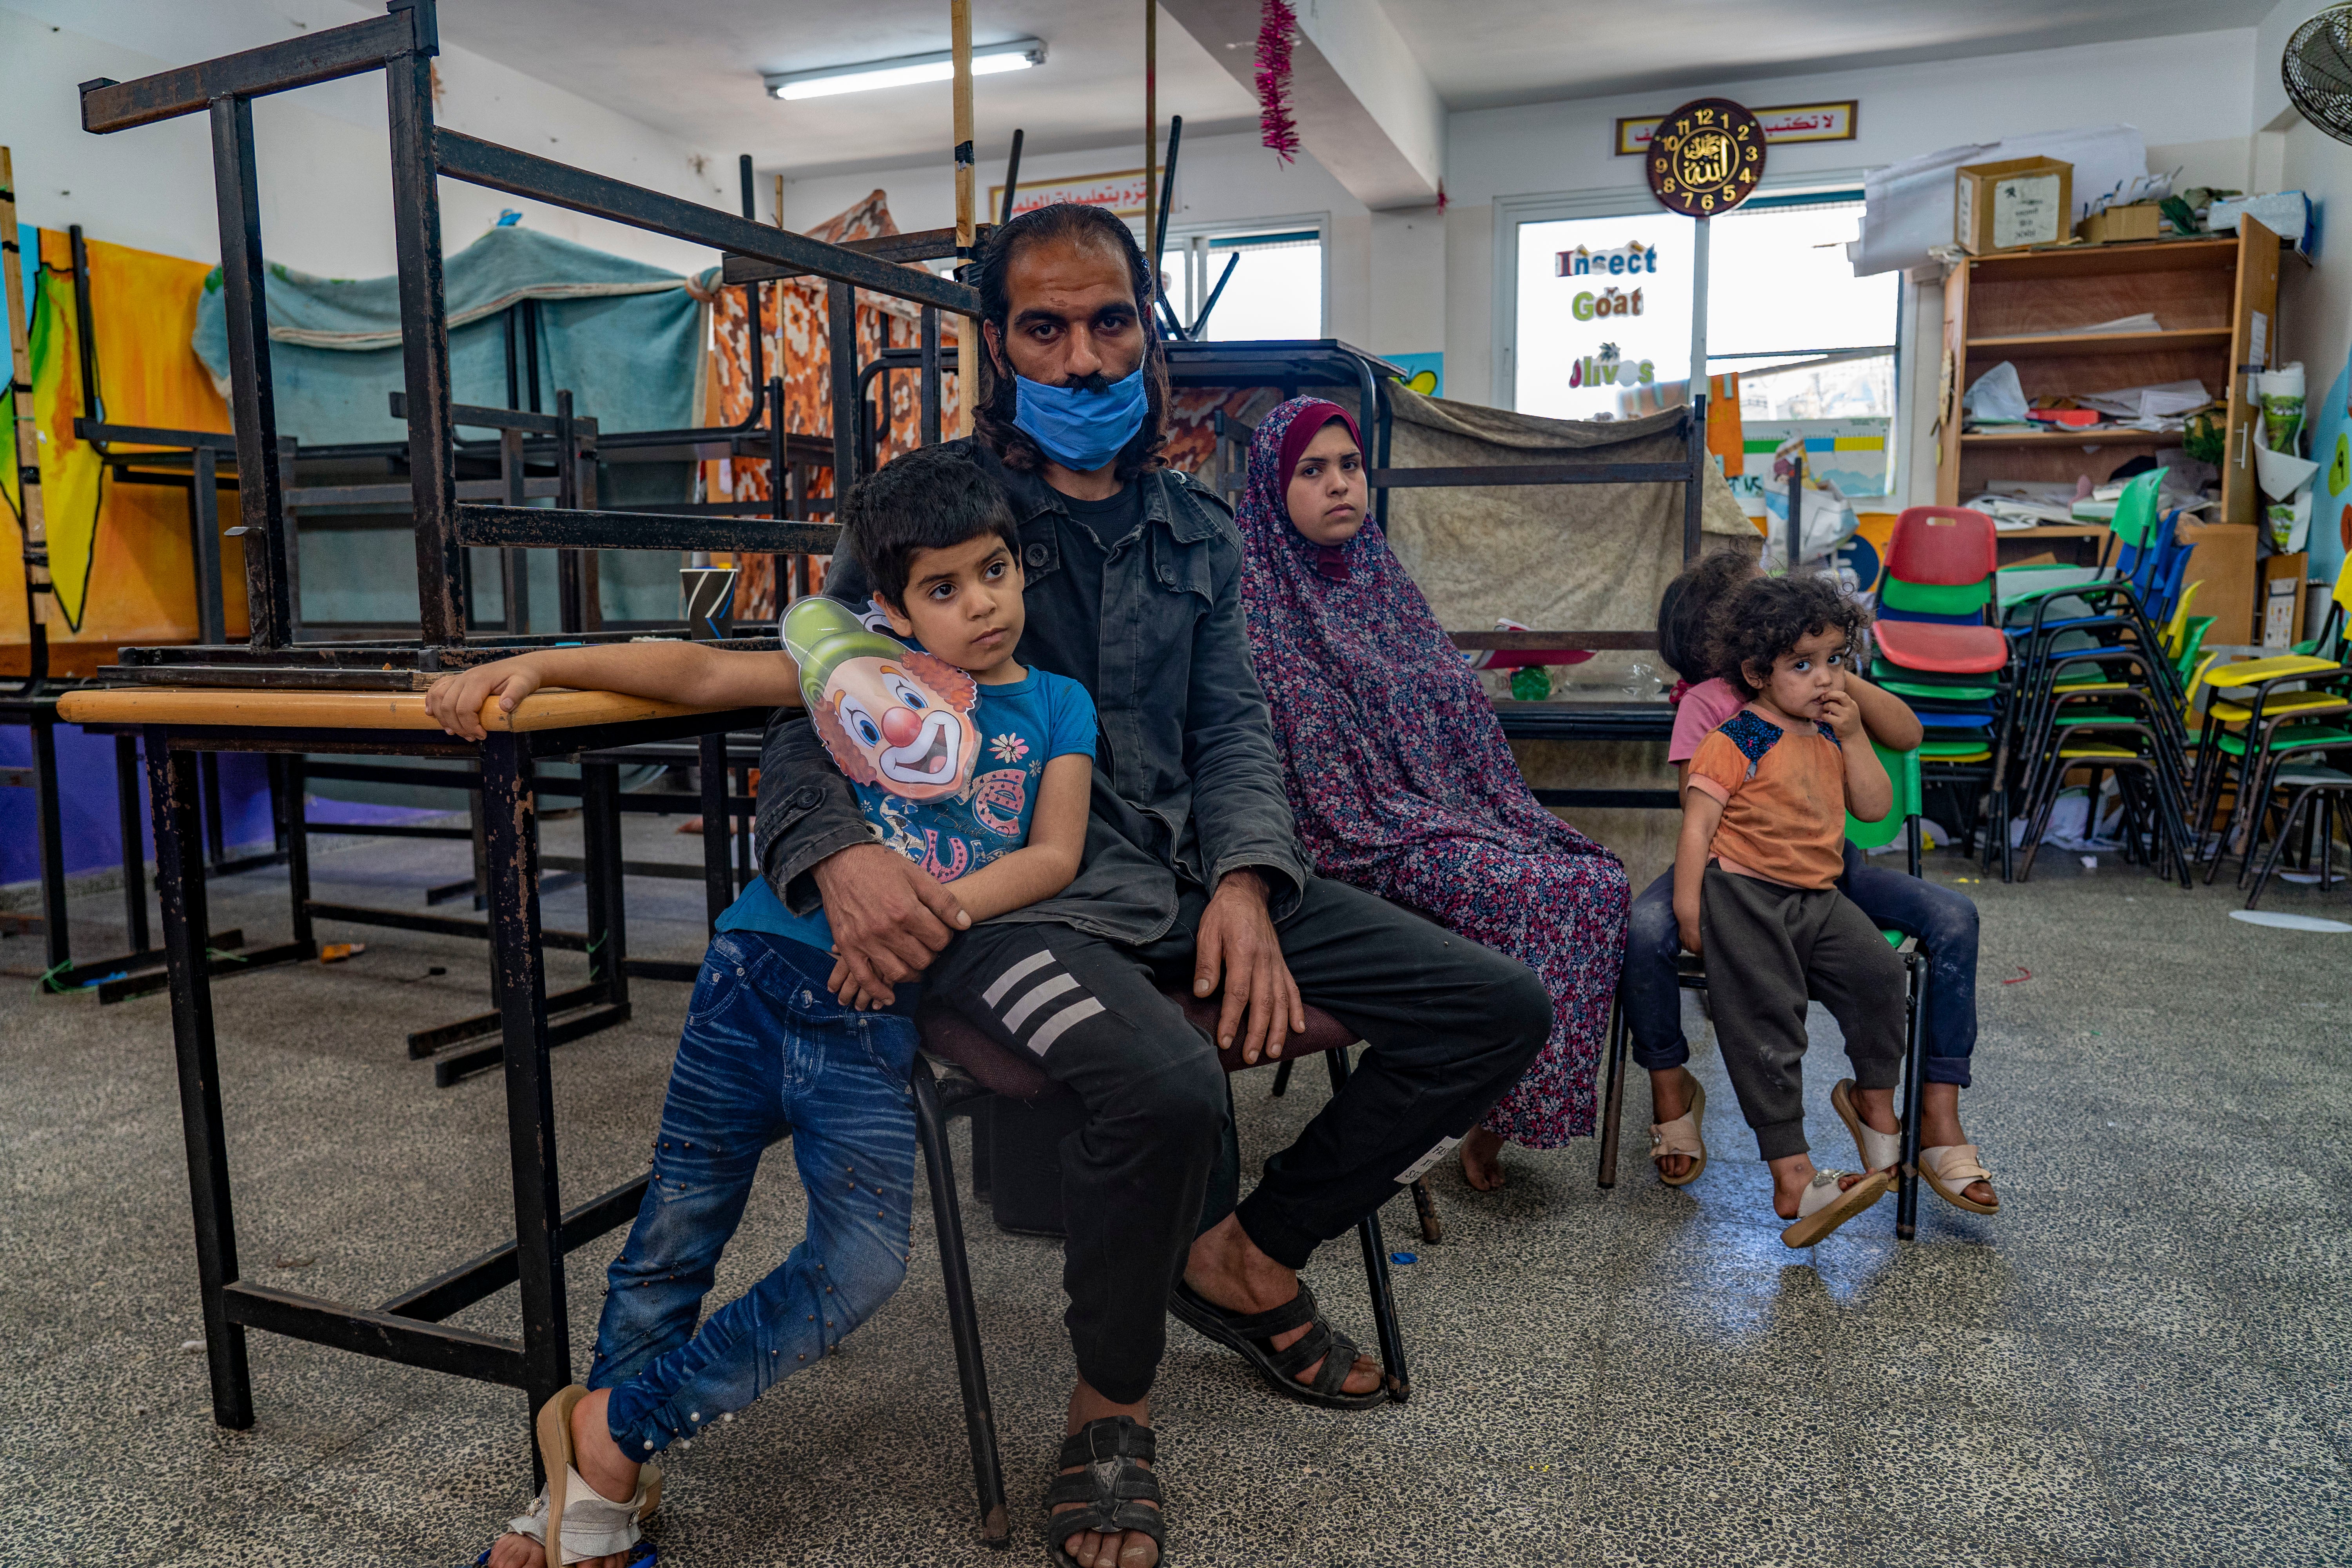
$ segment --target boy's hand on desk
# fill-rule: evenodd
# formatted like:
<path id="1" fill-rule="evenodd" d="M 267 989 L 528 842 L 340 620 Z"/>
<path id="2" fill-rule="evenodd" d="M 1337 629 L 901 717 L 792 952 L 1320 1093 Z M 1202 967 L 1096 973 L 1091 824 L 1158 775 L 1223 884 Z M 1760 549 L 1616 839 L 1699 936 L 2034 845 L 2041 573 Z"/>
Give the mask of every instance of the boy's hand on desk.
<path id="1" fill-rule="evenodd" d="M 478 666 L 437 679 L 425 694 L 426 712 L 449 734 L 469 741 L 481 741 L 488 733 L 480 720 L 481 708 L 495 694 L 499 698 L 499 711 L 509 716 L 521 701 L 543 684 L 534 663 L 527 655 Z"/>

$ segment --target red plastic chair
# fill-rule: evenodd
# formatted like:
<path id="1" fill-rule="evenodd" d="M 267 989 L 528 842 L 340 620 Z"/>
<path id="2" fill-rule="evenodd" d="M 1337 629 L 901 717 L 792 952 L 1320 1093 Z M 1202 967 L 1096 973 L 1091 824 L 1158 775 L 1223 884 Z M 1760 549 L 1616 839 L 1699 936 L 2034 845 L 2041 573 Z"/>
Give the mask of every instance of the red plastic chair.
<path id="1" fill-rule="evenodd" d="M 1994 573 L 1997 563 L 1996 531 L 1990 518 L 1980 512 L 1963 508 L 1916 507 L 1905 510 L 1897 519 L 1891 536 L 1885 568 L 1889 576 L 1921 585 L 1955 586 L 1980 583 Z"/>
<path id="2" fill-rule="evenodd" d="M 1882 655 L 1890 663 L 1907 669 L 1945 675 L 1988 674 L 2000 670 L 2008 661 L 2010 645 L 2000 630 L 1987 626 L 1881 619 L 1870 628 Z"/>

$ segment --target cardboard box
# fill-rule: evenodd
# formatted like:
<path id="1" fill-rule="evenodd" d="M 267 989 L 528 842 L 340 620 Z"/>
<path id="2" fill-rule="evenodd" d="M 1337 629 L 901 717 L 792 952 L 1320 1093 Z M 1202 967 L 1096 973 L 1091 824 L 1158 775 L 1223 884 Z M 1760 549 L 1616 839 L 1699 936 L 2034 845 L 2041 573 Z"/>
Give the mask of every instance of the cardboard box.
<path id="1" fill-rule="evenodd" d="M 1960 167 L 1956 173 L 1955 241 L 1967 252 L 1979 255 L 2063 240 L 2072 233 L 2072 163 L 2037 157 Z"/>
<path id="2" fill-rule="evenodd" d="M 2302 621 L 2308 555 L 2304 552 L 2288 554 L 2274 554 L 2261 560 L 2263 592 L 2259 642 L 2265 650 L 2285 652 L 2296 639 Z"/>
<path id="3" fill-rule="evenodd" d="M 2160 211 L 2158 203 L 2145 202 L 2110 207 L 2091 216 L 2074 227 L 2077 235 L 2090 244 L 2153 240 L 2159 237 Z"/>

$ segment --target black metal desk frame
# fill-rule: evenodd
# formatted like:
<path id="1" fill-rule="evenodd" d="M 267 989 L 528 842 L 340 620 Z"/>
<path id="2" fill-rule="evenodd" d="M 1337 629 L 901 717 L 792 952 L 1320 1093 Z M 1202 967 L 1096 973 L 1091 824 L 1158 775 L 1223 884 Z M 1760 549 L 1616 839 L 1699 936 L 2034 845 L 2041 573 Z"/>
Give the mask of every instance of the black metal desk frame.
<path id="1" fill-rule="evenodd" d="M 582 750 L 719 732 L 765 718 L 763 714 L 734 711 L 518 734 L 496 731 L 478 745 L 418 730 L 368 731 L 147 724 L 142 727 L 156 820 L 157 868 L 210 1379 L 216 1422 L 245 1428 L 255 1422 L 244 1335 L 252 1327 L 390 1361 L 525 1389 L 534 1409 L 572 1379 L 562 1270 L 563 1254 L 632 1218 L 646 1184 L 642 1176 L 566 1213 L 560 1208 L 549 1057 L 551 1047 L 537 877 L 536 761 Z M 478 760 L 494 895 L 489 931 L 498 984 L 516 1222 L 515 1239 L 372 1308 L 330 1300 L 243 1279 L 237 1258 L 211 993 L 205 883 L 192 848 L 199 835 L 193 756 L 208 750 L 293 754 L 320 751 Z M 520 1281 L 524 1331 L 519 1340 L 446 1327 L 441 1320 Z M 589 947 L 593 953 L 610 937 L 601 857 L 592 857 Z M 299 836 L 289 845 L 299 881 L 308 864 Z"/>

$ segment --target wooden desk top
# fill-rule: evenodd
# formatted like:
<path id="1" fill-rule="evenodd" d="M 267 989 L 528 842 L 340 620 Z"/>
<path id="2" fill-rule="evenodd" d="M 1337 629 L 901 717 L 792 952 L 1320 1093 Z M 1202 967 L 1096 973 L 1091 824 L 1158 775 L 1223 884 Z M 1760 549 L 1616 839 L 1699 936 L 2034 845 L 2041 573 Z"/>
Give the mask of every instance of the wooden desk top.
<path id="1" fill-rule="evenodd" d="M 440 726 L 426 713 L 425 693 L 119 687 L 63 694 L 58 714 L 67 722 L 87 724 L 169 724 L 177 726 L 437 731 Z M 522 732 L 627 722 L 720 711 L 604 691 L 546 689 L 527 698 L 510 717 L 498 711 L 495 699 L 485 705 L 481 719 L 487 730 Z"/>

